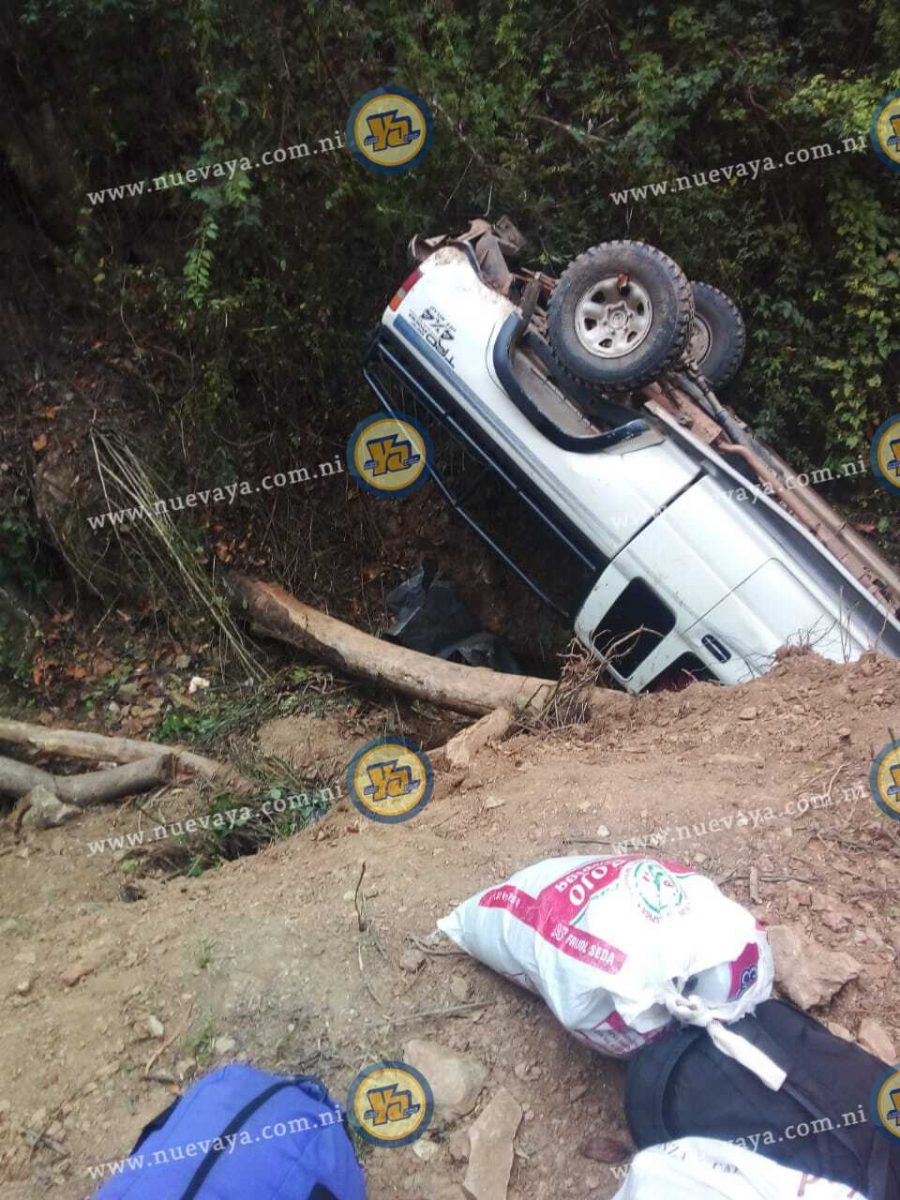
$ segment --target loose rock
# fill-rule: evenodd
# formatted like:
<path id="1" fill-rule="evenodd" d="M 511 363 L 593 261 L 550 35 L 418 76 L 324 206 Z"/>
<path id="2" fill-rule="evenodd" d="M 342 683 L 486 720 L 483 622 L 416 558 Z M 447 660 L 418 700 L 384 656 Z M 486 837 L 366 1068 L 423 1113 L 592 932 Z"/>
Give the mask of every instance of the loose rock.
<path id="1" fill-rule="evenodd" d="M 514 1153 L 513 1142 L 522 1118 L 522 1109 L 510 1092 L 501 1087 L 469 1130 L 470 1156 L 463 1187 L 470 1200 L 506 1200 Z"/>
<path id="2" fill-rule="evenodd" d="M 79 815 L 82 811 L 79 807 L 62 802 L 49 790 L 39 785 L 26 794 L 21 804 L 28 805 L 22 823 L 25 828 L 40 829 L 54 827 Z"/>
<path id="3" fill-rule="evenodd" d="M 424 954 L 417 950 L 410 948 L 405 951 L 401 957 L 399 964 L 401 969 L 406 972 L 412 974 L 416 974 L 425 965 L 426 959 Z"/>
<path id="4" fill-rule="evenodd" d="M 92 962 L 84 961 L 69 965 L 62 973 L 61 977 L 63 984 L 67 987 L 73 987 L 83 978 L 96 970 L 97 964 Z"/>
<path id="5" fill-rule="evenodd" d="M 435 1115 L 440 1119 L 451 1120 L 467 1115 L 474 1108 L 487 1076 L 487 1068 L 472 1056 L 458 1053 L 434 1041 L 426 1039 L 413 1039 L 404 1046 L 404 1060 L 423 1074 L 431 1087 L 434 1100 Z"/>
<path id="6" fill-rule="evenodd" d="M 151 1038 L 160 1039 L 164 1036 L 165 1029 L 163 1024 L 155 1015 L 151 1015 L 146 1019 L 145 1026 L 148 1034 Z"/>
<path id="7" fill-rule="evenodd" d="M 893 1040 L 882 1024 L 870 1016 L 861 1021 L 857 1040 L 862 1047 L 889 1065 L 893 1065 L 897 1059 Z"/>
<path id="8" fill-rule="evenodd" d="M 852 923 L 850 918 L 846 913 L 833 909 L 823 911 L 819 914 L 819 918 L 825 926 L 835 932 L 843 932 L 849 929 Z"/>
<path id="9" fill-rule="evenodd" d="M 437 1143 L 429 1138 L 424 1137 L 415 1141 L 412 1146 L 413 1153 L 423 1161 L 427 1162 L 434 1158 L 439 1152 L 439 1147 Z"/>
<path id="10" fill-rule="evenodd" d="M 460 1163 L 467 1161 L 469 1156 L 469 1143 L 468 1134 L 460 1128 L 452 1132 L 447 1140 L 447 1146 L 449 1155 L 452 1161 Z"/>
<path id="11" fill-rule="evenodd" d="M 527 1082 L 532 1082 L 538 1080 L 542 1074 L 541 1068 L 536 1065 L 531 1065 L 525 1062 L 517 1064 L 514 1068 L 514 1073 L 518 1079 Z"/>
<path id="12" fill-rule="evenodd" d="M 469 997 L 469 985 L 466 979 L 460 975 L 453 975 L 450 980 L 449 985 L 449 989 L 452 995 L 458 1000 L 462 1002 L 466 1001 Z"/>
<path id="13" fill-rule="evenodd" d="M 828 1003 L 846 983 L 858 977 L 862 967 L 852 956 L 844 952 L 830 951 L 789 925 L 771 926 L 768 933 L 775 960 L 775 978 L 788 997 L 801 1007 L 807 1009 Z"/>

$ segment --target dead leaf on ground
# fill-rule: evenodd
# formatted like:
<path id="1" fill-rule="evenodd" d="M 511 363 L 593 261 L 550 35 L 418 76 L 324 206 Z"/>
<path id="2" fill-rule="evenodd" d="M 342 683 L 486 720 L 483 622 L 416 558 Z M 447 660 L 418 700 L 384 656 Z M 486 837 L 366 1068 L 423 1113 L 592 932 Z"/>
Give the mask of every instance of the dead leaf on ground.
<path id="1" fill-rule="evenodd" d="M 45 433 L 42 433 L 32 440 L 32 447 L 34 451 L 39 452 L 43 451 L 46 447 L 49 439 Z"/>

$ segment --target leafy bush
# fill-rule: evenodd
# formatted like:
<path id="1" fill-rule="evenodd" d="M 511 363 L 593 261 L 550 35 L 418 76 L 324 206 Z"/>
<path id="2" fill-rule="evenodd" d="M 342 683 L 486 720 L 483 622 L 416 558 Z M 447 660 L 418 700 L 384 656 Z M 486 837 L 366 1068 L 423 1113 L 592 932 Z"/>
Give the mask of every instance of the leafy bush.
<path id="1" fill-rule="evenodd" d="M 728 400 L 800 468 L 854 458 L 882 418 L 900 407 L 900 254 L 896 230 L 896 176 L 867 149 L 720 184 L 616 204 L 610 193 L 768 156 L 778 163 L 788 150 L 866 134 L 878 98 L 900 87 L 900 13 L 873 0 L 808 3 L 759 0 L 663 5 L 641 1 L 559 7 L 515 0 L 374 1 L 363 6 L 307 1 L 268 9 L 248 0 L 27 0 L 20 27 L 29 65 L 82 161 L 92 190 L 247 156 L 253 168 L 230 177 L 94 205 L 83 200 L 79 242 L 67 252 L 73 264 L 103 260 L 93 299 L 123 318 L 133 336 L 168 352 L 158 385 L 167 452 L 181 455 L 183 468 L 215 477 L 252 451 L 256 470 L 283 469 L 285 448 L 339 446 L 370 402 L 359 380 L 363 338 L 404 272 L 404 247 L 412 233 L 451 230 L 475 214 L 508 212 L 530 238 L 532 260 L 555 272 L 588 244 L 624 235 L 664 246 L 692 276 L 725 288 L 743 309 L 750 334 L 748 361 Z M 331 136 L 361 94 L 393 80 L 426 97 L 438 124 L 431 154 L 408 174 L 386 178 L 368 173 L 343 151 L 257 168 L 261 151 Z M 304 501 L 285 494 L 266 535 L 280 544 L 294 534 Z M 855 496 L 878 515 L 891 503 L 865 482 Z"/>

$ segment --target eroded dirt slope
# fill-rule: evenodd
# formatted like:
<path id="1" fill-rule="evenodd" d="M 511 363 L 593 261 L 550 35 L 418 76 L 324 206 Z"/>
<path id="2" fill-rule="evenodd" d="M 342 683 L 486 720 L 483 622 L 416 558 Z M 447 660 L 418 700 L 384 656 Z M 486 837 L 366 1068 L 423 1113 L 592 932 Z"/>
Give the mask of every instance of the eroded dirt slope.
<path id="1" fill-rule="evenodd" d="M 625 839 L 651 839 L 669 857 L 697 865 L 767 923 L 789 922 L 854 955 L 863 968 L 821 1015 L 856 1034 L 862 1017 L 877 1017 L 891 1035 L 900 1032 L 886 986 L 900 945 L 894 900 L 900 879 L 896 826 L 876 808 L 867 791 L 868 765 L 899 725 L 900 664 L 872 659 L 841 668 L 807 655 L 787 659 L 761 682 L 729 690 L 697 684 L 684 692 L 634 699 L 628 715 L 614 722 L 538 736 L 521 734 L 479 756 L 467 773 L 439 772 L 432 804 L 406 825 L 384 826 L 364 819 L 346 802 L 303 835 L 193 880 L 140 880 L 145 896 L 134 901 L 114 854 L 89 855 L 86 842 L 135 825 L 134 813 L 93 812 L 75 825 L 31 835 L 24 845 L 2 840 L 3 913 L 0 917 L 0 1196 L 5 1200 L 86 1197 L 96 1188 L 88 1168 L 127 1153 L 143 1123 L 169 1102 L 175 1081 L 210 1063 L 236 1055 L 277 1071 L 317 1071 L 342 1100 L 356 1071 L 376 1059 L 400 1057 L 409 1037 L 428 1037 L 479 1058 L 489 1068 L 482 1104 L 503 1084 L 525 1107 L 509 1194 L 512 1200 L 612 1195 L 618 1185 L 609 1167 L 578 1154 L 583 1139 L 596 1133 L 628 1140 L 621 1105 L 623 1066 L 589 1051 L 564 1032 L 541 1003 L 461 954 L 428 954 L 416 975 L 400 961 L 459 900 L 531 861 L 550 855 L 609 852 Z M 434 1137 L 413 1147 L 373 1152 L 365 1159 L 373 1200 L 461 1200 L 464 1169 L 451 1129 L 434 1127 Z M 367 928 L 361 934 L 352 897 L 364 862 Z M 797 799 L 829 790 L 832 798 L 797 816 Z"/>

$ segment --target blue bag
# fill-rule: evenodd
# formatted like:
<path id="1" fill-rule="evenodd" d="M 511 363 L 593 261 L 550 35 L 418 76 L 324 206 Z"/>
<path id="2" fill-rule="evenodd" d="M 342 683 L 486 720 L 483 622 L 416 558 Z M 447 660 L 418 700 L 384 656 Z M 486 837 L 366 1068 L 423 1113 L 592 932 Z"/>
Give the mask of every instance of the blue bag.
<path id="1" fill-rule="evenodd" d="M 323 1200 L 365 1200 L 365 1180 L 344 1125 L 344 1112 L 329 1096 L 326 1088 L 317 1078 L 276 1076 L 243 1064 L 229 1064 L 209 1073 L 144 1129 L 130 1156 L 104 1168 L 114 1175 L 96 1195 L 95 1200 Z"/>

